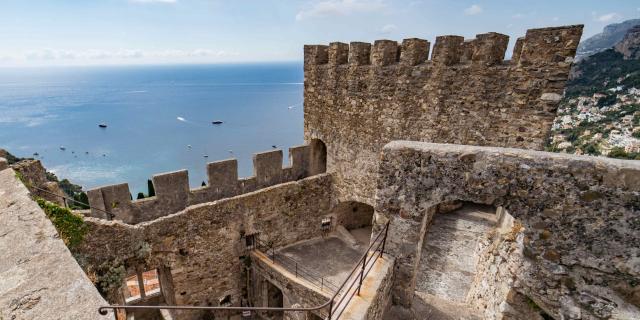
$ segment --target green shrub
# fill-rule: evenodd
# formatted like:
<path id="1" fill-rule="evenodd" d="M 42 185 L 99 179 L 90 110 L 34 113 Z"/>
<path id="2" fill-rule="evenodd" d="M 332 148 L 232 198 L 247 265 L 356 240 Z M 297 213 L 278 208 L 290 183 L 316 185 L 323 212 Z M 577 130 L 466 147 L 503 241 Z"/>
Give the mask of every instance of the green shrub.
<path id="1" fill-rule="evenodd" d="M 604 97 L 603 97 L 598 100 L 597 105 L 599 107 L 609 106 L 615 104 L 617 100 L 617 98 L 615 94 L 611 94 Z"/>
<path id="2" fill-rule="evenodd" d="M 31 185 L 25 178 L 23 174 L 21 172 L 17 171 L 15 171 L 15 175 L 18 180 L 23 183 L 26 187 L 30 187 Z"/>
<path id="3" fill-rule="evenodd" d="M 126 268 L 121 262 L 117 261 L 107 262 L 100 266 L 99 270 L 96 274 L 96 280 L 99 289 L 104 295 L 108 295 L 115 290 L 119 289 L 122 285 L 126 277 Z"/>
<path id="4" fill-rule="evenodd" d="M 76 193 L 72 196 L 75 201 L 70 201 L 71 203 L 70 205 L 71 209 L 89 209 L 88 203 L 89 203 L 88 197 L 86 193 L 81 191 L 82 192 Z"/>
<path id="5" fill-rule="evenodd" d="M 628 153 L 621 147 L 615 147 L 609 152 L 608 157 L 616 158 L 621 159 L 640 160 L 640 153 L 636 152 L 632 152 Z"/>
<path id="6" fill-rule="evenodd" d="M 59 206 L 53 203 L 40 198 L 35 199 L 38 204 L 44 211 L 47 216 L 52 222 L 59 234 L 61 238 L 68 247 L 72 248 L 80 244 L 84 238 L 85 235 L 88 230 L 81 215 L 75 214 L 70 210 Z"/>
<path id="7" fill-rule="evenodd" d="M 596 144 L 592 143 L 588 143 L 584 145 L 583 150 L 586 154 L 593 155 L 600 155 L 600 151 L 598 149 Z"/>

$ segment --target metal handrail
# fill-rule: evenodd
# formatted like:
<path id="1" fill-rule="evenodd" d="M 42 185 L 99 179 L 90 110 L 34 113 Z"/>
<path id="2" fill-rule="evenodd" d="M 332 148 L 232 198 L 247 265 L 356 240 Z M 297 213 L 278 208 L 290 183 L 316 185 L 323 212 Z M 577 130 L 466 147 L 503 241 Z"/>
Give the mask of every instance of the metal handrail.
<path id="1" fill-rule="evenodd" d="M 317 311 L 329 307 L 329 312 L 327 320 L 331 320 L 338 319 L 344 309 L 333 319 L 334 306 L 339 307 L 353 286 L 354 282 L 349 286 L 342 296 L 339 303 L 334 303 L 339 294 L 343 292 L 346 284 L 351 280 L 354 273 L 361 265 L 362 261 L 366 262 L 366 258 L 373 247 L 384 233 L 384 237 L 374 250 L 372 257 L 376 255 L 377 249 L 380 249 L 380 254 L 374 259 L 370 259 L 374 264 L 376 260 L 383 255 L 389 227 L 389 222 L 387 222 L 382 229 L 371 243 L 363 255 L 354 266 L 349 274 L 338 289 L 328 301 L 321 305 L 312 307 L 283 308 L 261 307 L 225 307 L 203 306 L 139 306 L 117 305 L 103 306 L 99 307 L 98 312 L 102 315 L 107 315 L 109 310 L 117 310 L 154 309 L 158 310 L 162 309 L 171 310 L 190 310 L 213 311 L 262 311 L 285 312 L 306 312 Z M 366 268 L 362 268 L 359 274 L 364 278 L 368 272 L 365 273 Z M 360 281 L 358 284 L 358 291 L 362 284 Z M 347 302 L 355 295 L 352 293 Z"/>
<path id="2" fill-rule="evenodd" d="M 367 261 L 367 257 L 369 253 L 376 243 L 380 238 L 380 237 L 384 232 L 384 236 L 377 246 L 373 251 L 372 257 L 375 256 L 376 252 L 380 247 L 381 251 L 379 257 L 381 257 L 383 253 L 386 240 L 389 223 L 388 221 L 382 230 L 378 234 L 375 238 L 371 243 L 369 247 L 364 254 L 358 261 L 339 289 L 339 291 L 342 291 L 343 287 L 351 280 L 354 273 L 361 264 L 362 262 L 362 267 L 360 273 L 355 275 L 356 276 L 348 287 L 344 292 L 339 301 L 335 305 L 336 308 L 341 307 L 340 306 L 356 282 L 355 280 L 360 276 L 360 280 L 358 283 L 357 293 L 360 294 L 360 289 L 362 285 L 362 279 L 367 276 L 364 274 Z M 348 297 L 347 304 L 349 303 L 356 291 L 354 290 L 352 294 Z M 333 307 L 328 315 L 330 320 L 333 312 Z M 343 308 L 338 315 L 336 319 L 342 314 Z M 368 261 L 373 261 L 374 264 L 377 259 L 371 259 Z"/>
<path id="3" fill-rule="evenodd" d="M 110 212 L 102 209 L 91 206 L 89 204 L 79 201 L 76 200 L 67 196 L 58 194 L 45 189 L 44 189 L 31 185 L 32 186 L 27 186 L 27 188 L 32 188 L 37 190 L 63 199 L 65 204 L 65 207 L 67 207 L 67 202 L 65 201 L 71 201 L 76 203 L 87 207 L 93 210 L 99 211 L 107 214 L 108 217 L 112 218 L 114 217 L 113 213 Z"/>
<path id="4" fill-rule="evenodd" d="M 300 275 L 300 277 L 315 285 L 319 284 L 320 289 L 324 290 L 325 287 L 333 293 L 337 291 L 337 286 L 320 274 L 302 267 L 303 264 L 292 258 L 282 254 L 278 254 L 274 246 L 258 239 L 255 239 L 258 245 L 258 249 L 260 249 L 266 253 L 267 257 L 271 258 L 273 263 L 275 263 L 277 259 L 279 265 L 283 266 L 291 272 L 294 273 L 296 278 Z M 271 250 L 271 255 L 269 255 L 269 250 Z"/>

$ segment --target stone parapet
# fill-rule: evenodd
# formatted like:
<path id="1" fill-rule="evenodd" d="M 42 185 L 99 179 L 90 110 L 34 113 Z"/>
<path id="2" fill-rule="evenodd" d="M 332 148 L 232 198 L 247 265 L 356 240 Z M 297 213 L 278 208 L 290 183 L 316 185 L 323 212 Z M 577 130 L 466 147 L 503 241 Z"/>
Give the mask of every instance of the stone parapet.
<path id="1" fill-rule="evenodd" d="M 98 308 L 106 303 L 87 276 L 79 266 L 52 223 L 36 202 L 31 199 L 29 192 L 22 182 L 17 179 L 14 170 L 4 168 L 7 170 L 0 170 L 0 252 L 2 256 L 0 260 L 0 319 L 30 319 L 34 320 L 55 319 L 101 320 L 114 319 L 113 314 L 102 316 L 98 313 Z"/>
<path id="2" fill-rule="evenodd" d="M 253 158 L 254 175 L 246 178 L 238 178 L 237 160 L 233 159 L 218 161 L 207 164 L 208 185 L 190 190 L 187 170 L 183 170 L 154 175 L 152 179 L 156 195 L 145 199 L 133 200 L 127 183 L 106 186 L 88 190 L 87 194 L 92 208 L 91 215 L 98 218 L 121 220 L 126 223 L 133 224 L 151 220 L 177 212 L 191 205 L 213 201 L 246 193 L 285 182 L 300 180 L 310 175 L 309 168 L 311 163 L 309 145 L 296 146 L 289 149 L 289 166 L 283 167 L 283 155 L 281 150 L 275 150 L 255 154 Z"/>

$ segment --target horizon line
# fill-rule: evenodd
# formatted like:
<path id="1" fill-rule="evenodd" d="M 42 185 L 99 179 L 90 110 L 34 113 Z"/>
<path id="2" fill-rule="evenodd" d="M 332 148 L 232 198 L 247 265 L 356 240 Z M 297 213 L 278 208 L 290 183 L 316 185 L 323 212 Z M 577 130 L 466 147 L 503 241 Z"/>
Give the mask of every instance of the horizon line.
<path id="1" fill-rule="evenodd" d="M 254 60 L 240 61 L 228 61 L 206 62 L 160 62 L 138 63 L 114 63 L 92 64 L 31 64 L 9 65 L 4 65 L 0 64 L 0 69 L 13 69 L 36 68 L 65 68 L 72 67 L 70 68 L 79 67 L 79 68 L 86 67 L 141 67 L 148 66 L 152 67 L 163 66 L 195 66 L 202 65 L 200 66 L 213 65 L 245 65 L 268 64 L 287 64 L 291 63 L 300 64 L 304 63 L 302 59 L 297 59 L 295 60 L 276 60 L 258 61 Z"/>

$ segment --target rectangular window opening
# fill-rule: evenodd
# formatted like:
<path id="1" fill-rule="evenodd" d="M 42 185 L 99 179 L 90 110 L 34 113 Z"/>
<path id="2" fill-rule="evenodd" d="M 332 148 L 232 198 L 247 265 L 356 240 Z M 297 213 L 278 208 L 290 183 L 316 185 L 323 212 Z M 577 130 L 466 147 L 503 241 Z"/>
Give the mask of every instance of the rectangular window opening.
<path id="1" fill-rule="evenodd" d="M 125 280 L 125 286 L 123 290 L 124 297 L 127 304 L 135 303 L 142 300 L 162 294 L 161 293 L 161 288 L 157 269 L 153 269 L 128 276 Z"/>
<path id="2" fill-rule="evenodd" d="M 139 285 L 138 278 L 136 274 L 130 276 L 125 279 L 126 287 L 124 288 L 125 300 L 127 303 L 135 301 L 141 299 L 141 293 Z"/>

